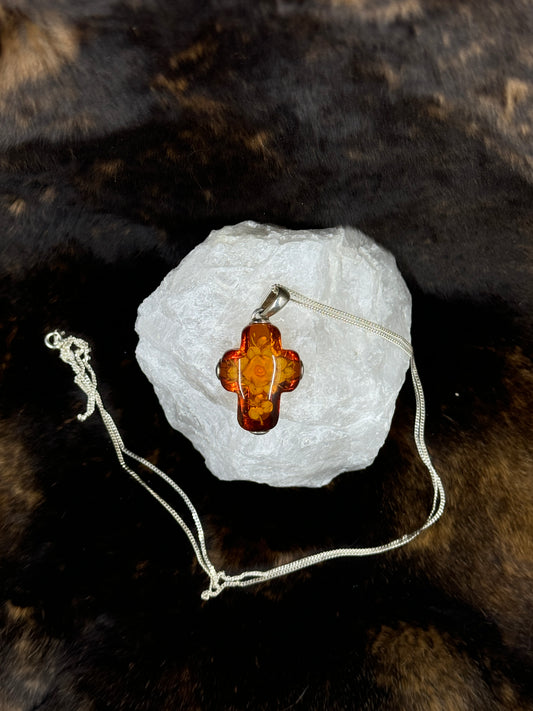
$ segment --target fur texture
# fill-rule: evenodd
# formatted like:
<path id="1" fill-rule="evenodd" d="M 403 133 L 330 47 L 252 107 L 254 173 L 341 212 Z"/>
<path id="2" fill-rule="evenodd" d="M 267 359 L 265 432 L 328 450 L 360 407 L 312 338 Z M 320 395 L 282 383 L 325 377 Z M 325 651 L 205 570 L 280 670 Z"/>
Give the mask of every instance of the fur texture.
<path id="1" fill-rule="evenodd" d="M 530 0 L 258 0 L 13 1 L 0 6 L 1 427 L 0 436 L 0 707 L 1 711 L 192 710 L 526 711 L 532 709 L 533 457 L 531 437 L 533 319 L 532 239 L 533 17 Z M 255 588 L 227 592 L 206 604 L 198 596 L 205 583 L 182 533 L 117 465 L 99 420 L 75 421 L 84 404 L 68 370 L 43 344 L 44 334 L 57 327 L 89 339 L 102 394 L 128 445 L 163 468 L 187 491 L 202 513 L 215 563 L 228 570 L 269 565 L 329 546 L 373 544 L 415 527 L 425 518 L 430 494 L 411 436 L 413 402 L 408 386 L 401 392 L 390 437 L 372 468 L 343 475 L 322 491 L 281 490 L 214 480 L 193 448 L 169 427 L 134 358 L 137 305 L 210 229 L 246 219 L 297 227 L 353 224 L 392 250 L 414 296 L 413 342 L 429 405 L 427 439 L 449 497 L 442 521 L 405 548 L 382 557 L 331 563 Z"/>

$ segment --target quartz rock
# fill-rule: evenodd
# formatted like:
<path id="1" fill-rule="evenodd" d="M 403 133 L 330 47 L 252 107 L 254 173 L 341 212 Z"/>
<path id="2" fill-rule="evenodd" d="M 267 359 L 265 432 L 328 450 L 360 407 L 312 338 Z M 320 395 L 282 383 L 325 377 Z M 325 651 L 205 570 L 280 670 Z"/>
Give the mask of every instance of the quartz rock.
<path id="1" fill-rule="evenodd" d="M 307 309 L 291 301 L 271 319 L 281 332 L 285 348 L 296 350 L 306 367 L 304 376 L 295 391 L 282 394 L 279 421 L 275 428 L 259 436 L 243 430 L 237 422 L 237 395 L 222 388 L 214 368 L 226 350 L 239 347 L 241 332 L 276 282 L 313 299 L 380 324 L 410 340 L 411 298 L 392 255 L 358 230 L 343 227 L 296 231 L 245 221 L 213 232 L 171 271 L 156 290 L 140 305 L 136 327 L 139 338 L 136 356 L 141 367 L 151 382 L 171 426 L 183 433 L 203 455 L 210 471 L 222 480 L 249 480 L 274 486 L 322 487 L 343 471 L 364 469 L 373 462 L 389 431 L 397 397 L 409 364 L 408 355 L 381 337 Z"/>

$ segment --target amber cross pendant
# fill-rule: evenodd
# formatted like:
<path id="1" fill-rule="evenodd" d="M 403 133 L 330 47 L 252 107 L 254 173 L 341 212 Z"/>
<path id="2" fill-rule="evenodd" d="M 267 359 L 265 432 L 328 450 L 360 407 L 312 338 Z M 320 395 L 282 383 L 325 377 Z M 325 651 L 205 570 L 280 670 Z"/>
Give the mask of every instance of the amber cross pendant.
<path id="1" fill-rule="evenodd" d="M 237 419 L 242 428 L 256 434 L 266 433 L 278 423 L 281 393 L 295 390 L 303 374 L 303 365 L 296 351 L 282 349 L 280 330 L 270 323 L 269 317 L 282 308 L 290 297 L 287 291 L 275 285 L 261 307 L 255 311 L 251 322 L 242 332 L 240 349 L 226 351 L 217 366 L 217 375 L 225 389 L 236 393 L 238 397 Z"/>

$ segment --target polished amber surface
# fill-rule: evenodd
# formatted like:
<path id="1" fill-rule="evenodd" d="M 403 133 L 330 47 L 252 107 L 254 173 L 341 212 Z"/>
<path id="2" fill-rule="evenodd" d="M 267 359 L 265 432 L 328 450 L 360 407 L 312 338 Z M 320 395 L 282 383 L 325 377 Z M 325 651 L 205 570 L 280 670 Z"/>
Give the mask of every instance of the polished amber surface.
<path id="1" fill-rule="evenodd" d="M 238 422 L 245 430 L 256 433 L 265 432 L 273 428 L 278 420 L 281 393 L 294 390 L 302 376 L 302 365 L 297 352 L 282 349 L 280 331 L 267 321 L 266 323 L 252 323 L 243 330 L 240 349 L 226 352 L 220 361 L 218 367 L 218 376 L 224 388 L 238 395 Z"/>

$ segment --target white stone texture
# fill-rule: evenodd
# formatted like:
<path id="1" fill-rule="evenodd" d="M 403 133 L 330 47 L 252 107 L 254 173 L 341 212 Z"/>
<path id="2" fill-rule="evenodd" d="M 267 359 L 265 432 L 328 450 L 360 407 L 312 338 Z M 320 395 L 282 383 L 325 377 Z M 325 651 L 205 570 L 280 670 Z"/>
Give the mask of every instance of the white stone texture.
<path id="1" fill-rule="evenodd" d="M 275 486 L 322 487 L 343 471 L 363 469 L 372 463 L 388 434 L 396 400 L 408 366 L 407 355 L 382 338 L 289 302 L 271 321 L 281 330 L 283 348 L 297 351 L 305 366 L 305 375 L 295 391 L 281 395 L 280 421 L 272 431 L 258 436 L 245 431 L 237 424 L 237 396 L 223 389 L 215 374 L 216 364 L 226 350 L 240 347 L 241 330 L 250 322 L 252 312 L 259 307 L 272 284 L 279 283 L 316 300 L 384 325 L 410 341 L 411 297 L 391 254 L 360 232 L 350 228 L 296 231 L 245 221 L 213 232 L 169 273 L 158 288 L 140 305 L 136 327 L 139 337 L 136 359 L 153 385 L 170 425 L 188 437 L 205 458 L 208 469 L 222 480 L 250 480 Z"/>

